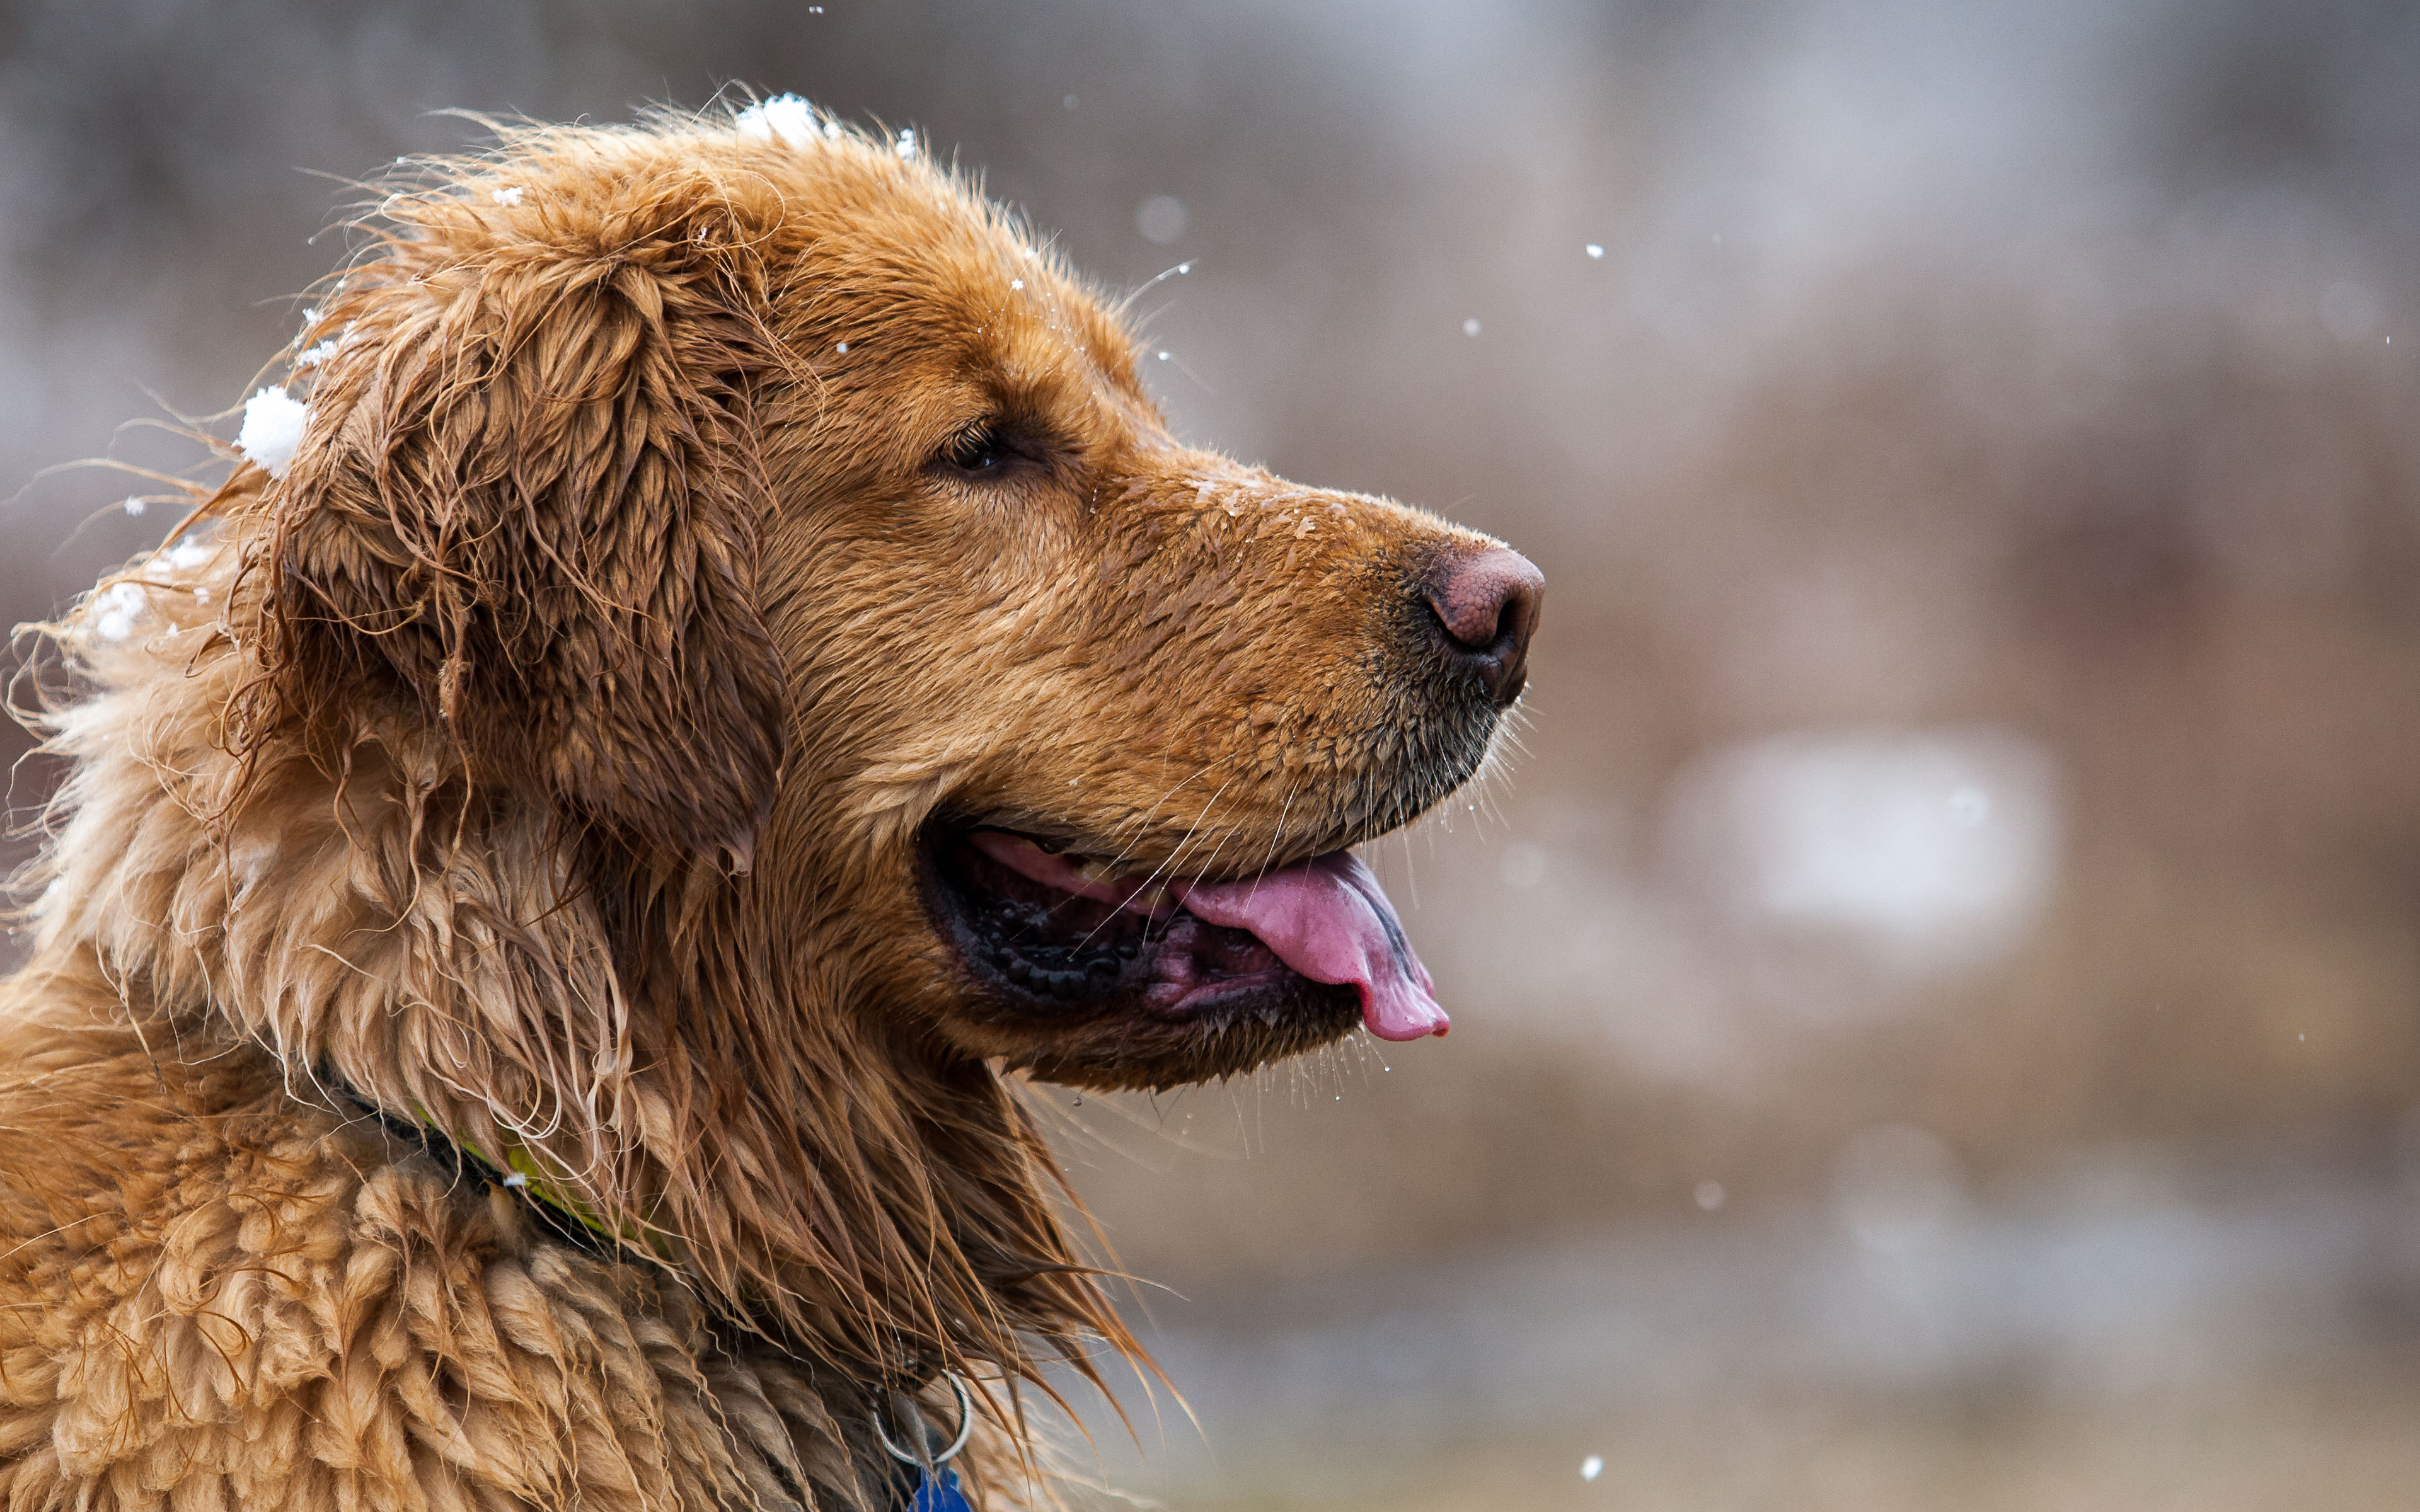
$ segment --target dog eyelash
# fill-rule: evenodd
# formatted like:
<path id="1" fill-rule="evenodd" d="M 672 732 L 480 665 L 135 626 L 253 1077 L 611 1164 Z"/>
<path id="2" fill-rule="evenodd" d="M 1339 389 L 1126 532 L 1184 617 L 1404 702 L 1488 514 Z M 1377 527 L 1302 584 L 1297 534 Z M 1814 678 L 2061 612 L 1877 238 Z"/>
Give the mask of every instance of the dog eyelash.
<path id="1" fill-rule="evenodd" d="M 939 459 L 957 471 L 973 474 L 996 473 L 1021 455 L 1005 438 L 998 424 L 983 421 L 954 435 L 942 450 Z"/>

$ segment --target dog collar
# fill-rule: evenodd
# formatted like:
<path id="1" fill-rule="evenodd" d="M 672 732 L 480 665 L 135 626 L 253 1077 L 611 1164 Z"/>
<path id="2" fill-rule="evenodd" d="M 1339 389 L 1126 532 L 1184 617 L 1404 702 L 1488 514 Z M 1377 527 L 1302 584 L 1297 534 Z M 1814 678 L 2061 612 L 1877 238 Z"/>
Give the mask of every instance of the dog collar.
<path id="1" fill-rule="evenodd" d="M 647 1230 L 633 1221 L 619 1226 L 575 1189 L 546 1171 L 538 1156 L 523 1144 L 505 1145 L 500 1162 L 474 1145 L 445 1133 L 416 1102 L 411 1106 L 413 1119 L 408 1122 L 340 1082 L 323 1076 L 322 1081 L 400 1139 L 416 1144 L 440 1166 L 484 1187 L 502 1187 L 525 1199 L 534 1216 L 558 1239 L 600 1256 L 610 1256 L 628 1246 L 660 1254 Z"/>
<path id="2" fill-rule="evenodd" d="M 518 1192 L 536 1206 L 582 1229 L 595 1240 L 609 1245 L 628 1244 L 653 1251 L 646 1230 L 634 1223 L 618 1226 L 575 1189 L 548 1174 L 527 1146 L 514 1144 L 504 1147 L 502 1165 L 467 1140 L 451 1140 L 466 1157 L 495 1172 L 495 1184 Z M 430 1136 L 446 1138 L 421 1114 L 422 1127 Z"/>

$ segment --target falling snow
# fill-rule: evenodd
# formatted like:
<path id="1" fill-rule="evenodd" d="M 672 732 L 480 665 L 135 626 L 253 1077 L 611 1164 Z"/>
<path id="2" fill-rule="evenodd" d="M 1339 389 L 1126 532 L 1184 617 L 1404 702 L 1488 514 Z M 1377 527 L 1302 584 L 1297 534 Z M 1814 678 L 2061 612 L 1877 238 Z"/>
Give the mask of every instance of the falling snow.
<path id="1" fill-rule="evenodd" d="M 1583 1459 L 1579 1473 L 1584 1480 L 1592 1482 L 1602 1474 L 1605 1463 L 1601 1456 L 1590 1455 Z"/>
<path id="2" fill-rule="evenodd" d="M 1138 208 L 1136 221 L 1139 233 L 1155 244 L 1166 244 L 1175 241 L 1183 235 L 1189 222 L 1188 210 L 1181 201 L 1171 195 L 1156 194 L 1141 201 Z"/>
<path id="3" fill-rule="evenodd" d="M 1466 318 L 1462 324 L 1462 329 L 1465 335 L 1468 337 L 1475 337 L 1479 335 L 1481 329 L 1481 322 L 1476 318 Z"/>
<path id="4" fill-rule="evenodd" d="M 517 185 L 491 191 L 491 197 L 497 205 L 508 208 L 518 207 L 521 204 L 524 193 L 524 187 Z"/>

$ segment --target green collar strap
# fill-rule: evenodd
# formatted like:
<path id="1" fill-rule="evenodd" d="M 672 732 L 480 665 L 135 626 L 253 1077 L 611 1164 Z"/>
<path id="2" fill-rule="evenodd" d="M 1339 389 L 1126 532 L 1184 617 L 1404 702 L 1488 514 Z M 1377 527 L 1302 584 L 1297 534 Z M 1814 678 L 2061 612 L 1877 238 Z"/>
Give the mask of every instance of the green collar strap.
<path id="1" fill-rule="evenodd" d="M 544 1157 L 530 1146 L 515 1142 L 504 1146 L 500 1161 L 468 1140 L 448 1134 L 415 1102 L 411 1106 L 424 1141 L 448 1144 L 484 1170 L 494 1183 L 519 1193 L 560 1221 L 553 1226 L 570 1237 L 586 1234 L 609 1250 L 624 1245 L 660 1255 L 660 1250 L 649 1227 L 634 1219 L 617 1222 L 586 1197 L 576 1186 L 549 1170 Z"/>

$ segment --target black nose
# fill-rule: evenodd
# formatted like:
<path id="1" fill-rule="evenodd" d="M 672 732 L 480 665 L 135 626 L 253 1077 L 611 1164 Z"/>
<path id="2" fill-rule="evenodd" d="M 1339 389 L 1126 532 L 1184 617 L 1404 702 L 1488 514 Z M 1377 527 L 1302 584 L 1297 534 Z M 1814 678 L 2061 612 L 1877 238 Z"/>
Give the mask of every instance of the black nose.
<path id="1" fill-rule="evenodd" d="M 1495 547 L 1446 555 L 1431 572 L 1424 593 L 1449 656 L 1473 670 L 1491 700 L 1499 705 L 1510 704 L 1520 693 L 1525 682 L 1527 652 L 1540 615 L 1544 591 L 1544 574 L 1525 557 L 1506 548 Z"/>

